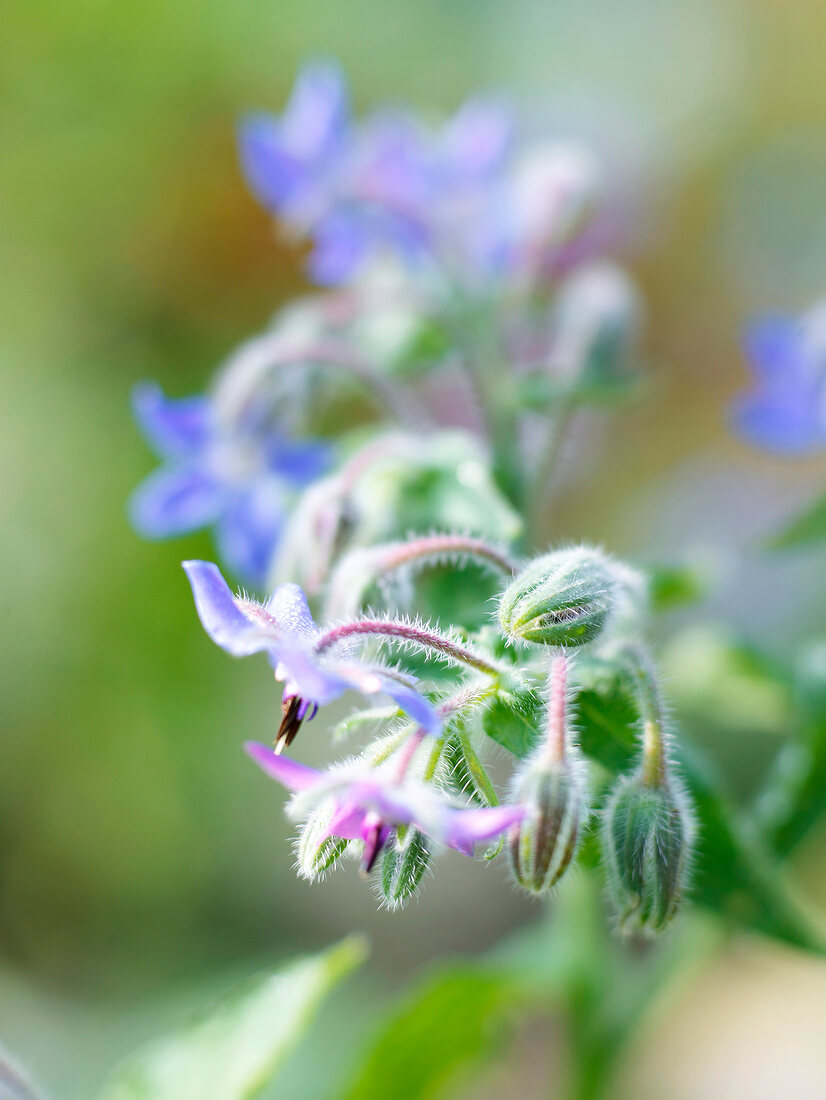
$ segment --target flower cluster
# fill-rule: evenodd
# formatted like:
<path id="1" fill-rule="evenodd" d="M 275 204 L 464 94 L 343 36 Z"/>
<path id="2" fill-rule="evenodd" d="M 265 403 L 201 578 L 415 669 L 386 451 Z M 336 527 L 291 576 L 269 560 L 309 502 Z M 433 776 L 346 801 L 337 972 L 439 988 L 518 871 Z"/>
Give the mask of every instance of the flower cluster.
<path id="1" fill-rule="evenodd" d="M 549 892 L 574 863 L 592 822 L 621 924 L 626 928 L 661 929 L 676 911 L 691 848 L 692 809 L 681 789 L 644 637 L 646 585 L 641 575 L 595 548 L 578 546 L 544 552 L 546 507 L 566 427 L 582 405 L 617 401 L 637 379 L 639 310 L 634 290 L 618 266 L 595 255 L 596 170 L 591 155 L 556 142 L 523 143 L 512 115 L 493 98 L 473 98 L 435 127 L 399 110 L 353 120 L 343 79 L 335 65 L 315 63 L 304 68 L 282 116 L 252 116 L 240 126 L 241 160 L 252 191 L 286 228 L 311 242 L 310 275 L 321 289 L 287 308 L 223 364 L 208 396 L 169 401 L 155 385 L 135 392 L 137 421 L 164 462 L 132 498 L 134 524 L 152 538 L 213 526 L 222 567 L 269 598 L 261 602 L 233 591 L 215 563 L 185 561 L 199 617 L 210 639 L 234 657 L 264 653 L 283 690 L 274 746 L 247 744 L 251 759 L 292 793 L 287 812 L 300 823 L 296 863 L 303 877 L 317 879 L 350 853 L 375 880 L 384 904 L 395 908 L 414 894 L 441 847 L 490 860 L 505 852 L 517 885 L 535 896 Z M 302 725 L 348 693 L 371 702 L 339 722 L 335 736 L 362 740 L 350 757 L 317 772 L 287 755 Z M 587 715 L 619 699 L 626 706 L 622 745 L 610 744 L 610 713 L 585 738 L 576 736 Z M 504 749 L 514 761 L 509 787 L 501 788 L 489 769 L 491 755 Z M 636 712 L 638 737 L 628 750 L 627 710 Z"/>

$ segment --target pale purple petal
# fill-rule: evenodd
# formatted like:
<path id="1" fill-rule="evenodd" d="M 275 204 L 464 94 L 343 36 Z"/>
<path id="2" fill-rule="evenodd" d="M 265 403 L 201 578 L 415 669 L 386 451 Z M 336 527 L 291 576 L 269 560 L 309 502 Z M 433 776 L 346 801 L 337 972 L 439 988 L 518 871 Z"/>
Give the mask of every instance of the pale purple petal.
<path id="1" fill-rule="evenodd" d="M 240 490 L 234 494 L 219 521 L 215 533 L 216 544 L 221 558 L 235 574 L 258 586 L 266 584 L 287 511 L 288 497 L 284 487 L 277 478 L 258 478 L 244 491 Z"/>
<path id="2" fill-rule="evenodd" d="M 330 821 L 326 831 L 326 836 L 335 836 L 352 840 L 361 839 L 364 819 L 368 811 L 348 800 L 337 809 Z"/>
<path id="3" fill-rule="evenodd" d="M 476 178 L 483 177 L 500 167 L 509 150 L 513 134 L 513 119 L 503 103 L 490 99 L 476 98 L 466 101 L 446 126 L 443 137 L 445 165 L 450 176 Z"/>
<path id="4" fill-rule="evenodd" d="M 488 808 L 447 811 L 443 842 L 464 854 L 472 855 L 475 842 L 492 839 L 523 818 L 526 808 L 519 806 L 500 806 Z"/>
<path id="5" fill-rule="evenodd" d="M 322 779 L 322 772 L 282 755 L 278 755 L 269 746 L 255 742 L 245 742 L 244 748 L 248 755 L 270 776 L 292 791 L 304 791 L 311 788 Z"/>
<path id="6" fill-rule="evenodd" d="M 129 508 L 131 521 L 135 529 L 143 536 L 149 538 L 166 538 L 191 532 L 214 523 L 220 514 L 225 503 L 224 489 L 213 477 L 194 467 L 166 465 L 153 472 L 141 483 L 131 497 Z"/>
<path id="7" fill-rule="evenodd" d="M 381 694 L 387 695 L 412 719 L 428 733 L 437 733 L 442 726 L 435 709 L 429 701 L 411 685 L 384 669 L 348 663 L 338 663 L 337 668 L 341 676 L 350 686 L 366 695 Z"/>
<path id="8" fill-rule="evenodd" d="M 255 623 L 242 613 L 230 589 L 216 565 L 204 561 L 193 560 L 182 563 L 191 584 L 197 612 L 206 632 L 214 642 L 234 656 L 244 656 L 267 649 L 272 649 L 280 639 L 278 632 L 270 629 L 264 617 Z"/>
<path id="9" fill-rule="evenodd" d="M 319 633 L 309 608 L 305 594 L 298 584 L 287 582 L 277 587 L 265 605 L 267 610 L 281 627 L 293 634 L 310 641 Z"/>
<path id="10" fill-rule="evenodd" d="M 796 318 L 783 315 L 775 315 L 757 319 L 746 326 L 743 337 L 744 350 L 756 378 L 764 382 L 775 380 L 779 382 L 793 374 L 797 375 L 802 343 L 802 335 L 800 323 Z"/>
<path id="11" fill-rule="evenodd" d="M 157 453 L 162 457 L 175 457 L 194 454 L 205 446 L 210 431 L 210 408 L 208 399 L 202 396 L 195 396 L 178 399 L 167 398 L 158 384 L 151 382 L 143 382 L 135 386 L 132 392 L 132 402 L 135 418 L 142 432 Z"/>
<path id="12" fill-rule="evenodd" d="M 262 114 L 249 116 L 240 124 L 238 135 L 240 159 L 243 173 L 251 191 L 264 207 L 277 212 L 300 191 L 305 181 L 306 169 L 283 145 L 278 122 L 272 117 Z"/>
<path id="13" fill-rule="evenodd" d="M 280 132 L 285 149 L 298 160 L 307 163 L 327 157 L 338 149 L 345 134 L 348 120 L 348 95 L 346 83 L 340 68 L 332 62 L 316 61 L 305 65 L 300 71 L 288 104 L 281 119 Z"/>

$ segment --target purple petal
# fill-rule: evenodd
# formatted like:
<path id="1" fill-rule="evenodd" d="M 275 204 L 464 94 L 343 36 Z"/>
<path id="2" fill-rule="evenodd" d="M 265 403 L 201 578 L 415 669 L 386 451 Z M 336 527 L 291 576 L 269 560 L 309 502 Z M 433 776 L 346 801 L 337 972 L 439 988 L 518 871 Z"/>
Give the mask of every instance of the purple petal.
<path id="1" fill-rule="evenodd" d="M 348 801 L 337 809 L 330 821 L 325 836 L 336 836 L 346 839 L 362 839 L 363 824 L 367 811 L 352 802 Z"/>
<path id="2" fill-rule="evenodd" d="M 291 582 L 287 582 L 277 587 L 266 604 L 266 609 L 286 631 L 311 641 L 319 632 L 311 613 L 304 593 L 300 586 Z"/>
<path id="3" fill-rule="evenodd" d="M 132 496 L 129 507 L 132 524 L 141 535 L 150 538 L 166 538 L 190 532 L 213 524 L 219 516 L 225 504 L 224 491 L 213 477 L 192 466 L 161 466 L 144 480 Z"/>
<path id="4" fill-rule="evenodd" d="M 300 191 L 306 180 L 307 172 L 304 166 L 284 148 L 278 123 L 272 117 L 265 115 L 252 115 L 241 122 L 238 135 L 240 159 L 243 173 L 250 189 L 263 206 L 277 213 Z"/>
<path id="5" fill-rule="evenodd" d="M 449 846 L 467 855 L 472 855 L 475 842 L 488 840 L 498 835 L 520 820 L 524 816 L 525 808 L 520 806 L 501 806 L 488 808 L 464 810 L 449 810 L 443 841 Z"/>
<path id="6" fill-rule="evenodd" d="M 324 286 L 336 285 L 348 280 L 366 259 L 372 242 L 367 217 L 359 212 L 338 210 L 325 217 L 314 232 L 314 245 L 308 266 L 311 277 L 318 284 Z"/>
<path id="7" fill-rule="evenodd" d="M 273 649 L 282 639 L 277 629 L 269 628 L 264 613 L 259 621 L 253 622 L 240 610 L 230 589 L 216 565 L 204 561 L 192 560 L 181 563 L 191 583 L 197 612 L 206 632 L 214 642 L 234 656 L 244 656 L 267 649 Z"/>
<path id="8" fill-rule="evenodd" d="M 777 315 L 759 318 L 746 326 L 743 337 L 744 350 L 756 377 L 764 382 L 787 380 L 790 374 L 796 374 L 803 342 L 803 336 L 799 322 L 793 317 Z"/>
<path id="9" fill-rule="evenodd" d="M 806 453 L 826 445 L 826 428 L 814 402 L 792 404 L 788 399 L 779 400 L 773 394 L 754 393 L 744 395 L 735 401 L 732 410 L 732 419 L 739 434 L 755 445 L 782 454 L 793 455 Z"/>
<path id="10" fill-rule="evenodd" d="M 349 663 L 339 663 L 336 667 L 343 680 L 350 686 L 365 695 L 383 694 L 389 697 L 411 718 L 428 733 L 437 733 L 441 727 L 441 722 L 432 704 L 412 686 L 383 669 Z"/>
<path id="11" fill-rule="evenodd" d="M 208 399 L 202 396 L 195 396 L 178 399 L 167 399 L 158 383 L 144 382 L 135 386 L 132 392 L 132 402 L 135 418 L 143 434 L 161 457 L 175 457 L 192 454 L 204 448 L 209 435 L 210 407 Z"/>
<path id="12" fill-rule="evenodd" d="M 329 155 L 339 147 L 345 134 L 348 120 L 348 96 L 346 83 L 339 67 L 332 62 L 317 61 L 305 65 L 300 71 L 288 104 L 281 120 L 280 130 L 284 147 L 299 161 L 312 162 Z"/>
<path id="13" fill-rule="evenodd" d="M 246 491 L 238 491 L 220 518 L 215 534 L 219 555 L 234 573 L 258 587 L 265 585 L 270 571 L 273 557 L 283 526 L 287 508 L 287 496 L 283 485 L 278 478 L 260 478 L 252 483 Z"/>
<path id="14" fill-rule="evenodd" d="M 443 136 L 446 165 L 449 173 L 455 176 L 476 178 L 488 175 L 500 166 L 508 152 L 513 133 L 513 121 L 511 115 L 502 103 L 490 99 L 476 98 L 466 102 L 448 123 Z"/>
<path id="15" fill-rule="evenodd" d="M 249 756 L 270 776 L 292 791 L 304 791 L 315 785 L 323 777 L 321 772 L 282 755 L 276 755 L 273 749 L 266 745 L 254 742 L 246 742 L 243 747 Z"/>
<path id="16" fill-rule="evenodd" d="M 267 458 L 267 467 L 294 487 L 301 488 L 319 477 L 329 468 L 331 457 L 331 449 L 328 444 L 313 440 L 298 440 L 294 441 L 280 439 L 272 441 Z"/>

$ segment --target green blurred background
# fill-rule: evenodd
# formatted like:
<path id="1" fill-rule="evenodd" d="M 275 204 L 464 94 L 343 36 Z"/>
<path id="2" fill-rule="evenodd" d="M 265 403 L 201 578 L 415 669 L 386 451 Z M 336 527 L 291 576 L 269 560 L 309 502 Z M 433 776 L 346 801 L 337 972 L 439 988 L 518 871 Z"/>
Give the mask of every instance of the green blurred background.
<path id="1" fill-rule="evenodd" d="M 129 418 L 129 388 L 140 378 L 157 378 L 176 395 L 199 390 L 222 357 L 302 286 L 300 255 L 279 242 L 240 180 L 234 145 L 234 122 L 247 108 L 280 108 L 302 58 L 330 53 L 349 71 L 357 106 L 401 99 L 438 114 L 478 87 L 509 92 L 533 128 L 586 136 L 600 149 L 629 211 L 626 256 L 649 304 L 650 400 L 616 418 L 590 415 L 571 436 L 552 525 L 554 538 L 591 538 L 639 561 L 697 561 L 716 578 L 709 600 L 667 626 L 696 631 L 723 619 L 781 658 L 790 637 L 821 631 L 826 582 L 818 554 L 768 561 L 757 552 L 758 538 L 823 483 L 823 462 L 782 462 L 750 451 L 727 434 L 726 401 L 746 379 L 736 343 L 743 318 L 764 308 L 804 308 L 826 287 L 826 81 L 822 60 L 826 10 L 817 0 L 628 0 L 620 5 L 604 0 L 376 0 L 118 4 L 105 0 L 67 0 L 62 5 L 11 1 L 3 10 L 0 138 L 0 348 L 2 407 L 0 831 L 0 1035 L 58 1098 L 89 1098 L 114 1058 L 241 974 L 293 952 L 326 944 L 353 928 L 367 930 L 374 944 L 371 968 L 328 1009 L 331 1040 L 324 1059 L 295 1056 L 279 1097 L 326 1096 L 351 1062 L 359 1036 L 406 978 L 446 952 L 477 952 L 536 912 L 513 892 L 502 869 L 465 865 L 457 856 L 403 915 L 375 914 L 373 895 L 348 871 L 315 888 L 294 879 L 280 796 L 251 769 L 237 742 L 272 735 L 277 699 L 257 664 L 231 662 L 204 638 L 178 565 L 183 556 L 210 556 L 205 538 L 153 545 L 136 539 L 125 520 L 125 499 L 153 462 Z M 787 1095 L 823 1099 L 826 1067 L 822 1044 L 826 975 L 823 966 L 759 945 L 741 944 L 694 978 L 629 1064 L 622 1096 L 708 1098 Z M 544 1095 L 538 1072 L 553 1056 L 530 1031 L 520 1043 L 531 1057 L 505 1061 L 488 1079 L 501 1092 Z M 813 901 L 826 904 L 822 832 L 800 856 Z M 729 754 L 732 769 L 762 736 L 758 717 Z M 681 673 L 693 650 L 685 640 L 669 668 Z M 713 1022 L 738 1020 L 724 1049 Z"/>

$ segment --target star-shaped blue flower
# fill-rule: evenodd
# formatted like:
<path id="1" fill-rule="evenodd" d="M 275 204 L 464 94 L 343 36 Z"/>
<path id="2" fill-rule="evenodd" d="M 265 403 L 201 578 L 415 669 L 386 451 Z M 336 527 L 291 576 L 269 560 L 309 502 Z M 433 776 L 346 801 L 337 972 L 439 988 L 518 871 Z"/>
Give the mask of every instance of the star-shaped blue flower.
<path id="1" fill-rule="evenodd" d="M 136 420 L 163 464 L 138 487 L 129 506 L 134 527 L 147 538 L 166 538 L 212 526 L 222 558 L 237 575 L 254 584 L 264 583 L 293 494 L 323 473 L 329 461 L 329 447 L 316 441 L 290 441 L 270 432 L 243 432 L 222 427 L 212 401 L 204 395 L 170 400 L 156 384 L 144 383 L 135 388 L 133 402 Z"/>

